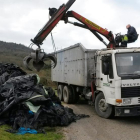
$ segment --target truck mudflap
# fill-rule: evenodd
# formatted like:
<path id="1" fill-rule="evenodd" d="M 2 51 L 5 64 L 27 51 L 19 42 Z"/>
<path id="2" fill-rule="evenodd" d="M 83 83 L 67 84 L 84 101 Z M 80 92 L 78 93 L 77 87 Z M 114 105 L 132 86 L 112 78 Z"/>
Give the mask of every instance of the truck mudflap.
<path id="1" fill-rule="evenodd" d="M 132 107 L 128 106 L 129 107 L 124 106 L 126 107 L 115 107 L 115 116 L 139 116 L 140 114 L 140 106 L 130 106 Z"/>

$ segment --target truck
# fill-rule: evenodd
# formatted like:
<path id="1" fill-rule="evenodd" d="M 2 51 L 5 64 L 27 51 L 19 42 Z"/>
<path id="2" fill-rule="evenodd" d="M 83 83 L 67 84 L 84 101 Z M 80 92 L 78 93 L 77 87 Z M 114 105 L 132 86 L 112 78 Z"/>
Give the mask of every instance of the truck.
<path id="1" fill-rule="evenodd" d="M 59 99 L 67 103 L 76 103 L 80 94 L 86 99 L 93 102 L 97 113 L 100 117 L 107 118 L 112 117 L 112 115 L 119 116 L 133 116 L 140 115 L 140 61 L 139 63 L 140 57 L 140 48 L 128 48 L 106 49 L 97 50 L 93 49 L 87 49 L 81 44 L 79 43 L 64 49 L 57 52 L 57 65 L 52 71 L 51 75 L 52 81 L 56 81 L 58 86 L 57 91 Z"/>
<path id="2" fill-rule="evenodd" d="M 104 118 L 109 118 L 114 115 L 117 116 L 133 116 L 140 115 L 140 62 L 139 64 L 140 56 L 140 48 L 127 48 L 127 46 L 122 46 L 122 43 L 124 36 L 120 34 L 118 34 L 114 37 L 113 33 L 98 25 L 79 14 L 73 11 L 68 11 L 68 10 L 76 0 L 70 0 L 65 4 L 61 5 L 58 9 L 54 8 L 49 8 L 49 14 L 51 18 L 31 41 L 32 41 L 31 45 L 37 45 L 38 47 L 36 50 L 32 51 L 30 55 L 24 58 L 23 62 L 25 66 L 28 70 L 32 70 L 28 66 L 29 61 L 33 59 L 33 65 L 37 71 L 41 70 L 45 65 L 44 61 L 48 58 L 53 61 L 52 77 L 52 81 L 57 82 L 58 86 L 58 93 L 59 99 L 67 103 L 76 103 L 80 95 L 94 104 L 96 112 L 100 116 Z M 41 49 L 44 39 L 48 36 L 59 21 L 64 21 L 67 25 L 68 23 L 81 28 L 89 30 L 94 35 L 107 47 L 101 50 L 95 49 L 86 49 L 83 45 L 79 43 L 59 51 L 58 51 L 56 56 L 53 54 L 47 54 Z M 74 18 L 80 22 L 75 22 L 69 21 L 69 18 Z M 103 35 L 110 43 L 106 43 L 102 37 Z M 54 46 L 54 41 L 52 37 L 52 42 Z"/>

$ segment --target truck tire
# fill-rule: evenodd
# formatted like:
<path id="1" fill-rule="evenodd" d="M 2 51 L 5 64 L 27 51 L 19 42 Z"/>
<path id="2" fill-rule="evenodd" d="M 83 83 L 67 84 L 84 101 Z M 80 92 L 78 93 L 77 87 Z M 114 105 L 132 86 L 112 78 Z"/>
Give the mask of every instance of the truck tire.
<path id="1" fill-rule="evenodd" d="M 73 98 L 72 91 L 70 87 L 66 86 L 64 86 L 63 91 L 63 96 L 64 102 L 69 104 L 72 103 L 73 99 L 72 101 Z"/>
<path id="2" fill-rule="evenodd" d="M 72 99 L 72 103 L 77 103 L 79 99 L 79 93 L 77 92 L 76 91 L 74 86 L 70 86 L 70 87 L 72 91 L 73 98 Z"/>
<path id="3" fill-rule="evenodd" d="M 113 106 L 109 104 L 106 103 L 105 98 L 102 92 L 100 92 L 97 96 L 95 100 L 95 108 L 96 112 L 99 116 L 107 119 L 108 118 L 112 117 L 113 115 Z"/>
<path id="4" fill-rule="evenodd" d="M 63 101 L 63 85 L 59 85 L 58 88 L 57 92 L 58 98 L 61 100 L 59 101 Z"/>

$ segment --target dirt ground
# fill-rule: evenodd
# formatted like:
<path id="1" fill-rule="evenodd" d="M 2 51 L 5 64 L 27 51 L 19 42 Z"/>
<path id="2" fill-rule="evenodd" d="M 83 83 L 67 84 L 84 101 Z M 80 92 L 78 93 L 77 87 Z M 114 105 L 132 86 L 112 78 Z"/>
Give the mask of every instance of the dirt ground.
<path id="1" fill-rule="evenodd" d="M 65 127 L 64 126 L 63 131 L 65 135 L 65 140 L 140 140 L 140 117 L 115 117 L 112 119 L 105 119 L 98 116 L 97 115 L 93 106 L 90 106 L 86 104 L 77 104 L 73 105 L 66 105 L 64 106 L 68 106 L 73 109 L 75 113 L 79 114 L 83 114 L 90 115 L 90 118 L 86 118 L 79 120 L 75 123 L 73 123 L 67 127 Z"/>

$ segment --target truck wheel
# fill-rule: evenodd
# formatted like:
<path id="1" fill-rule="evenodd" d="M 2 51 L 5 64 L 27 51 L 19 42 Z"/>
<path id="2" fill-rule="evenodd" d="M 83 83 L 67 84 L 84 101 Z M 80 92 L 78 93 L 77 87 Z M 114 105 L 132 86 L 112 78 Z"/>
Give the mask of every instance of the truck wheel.
<path id="1" fill-rule="evenodd" d="M 70 86 L 70 87 L 72 91 L 73 98 L 72 101 L 73 99 L 72 103 L 77 103 L 79 99 L 79 93 L 77 92 L 76 91 L 74 87 L 72 86 Z"/>
<path id="2" fill-rule="evenodd" d="M 105 118 L 109 118 L 113 116 L 113 106 L 109 104 L 107 104 L 104 96 L 103 93 L 99 93 L 96 98 L 95 101 L 95 109 L 97 114 L 101 117 Z"/>
<path id="3" fill-rule="evenodd" d="M 58 96 L 58 97 L 62 102 L 63 98 L 63 87 L 64 86 L 60 85 L 59 84 L 57 92 Z"/>
<path id="4" fill-rule="evenodd" d="M 72 92 L 71 88 L 67 87 L 69 86 L 64 86 L 63 91 L 63 98 L 65 103 L 72 103 L 73 95 L 72 97 Z"/>

